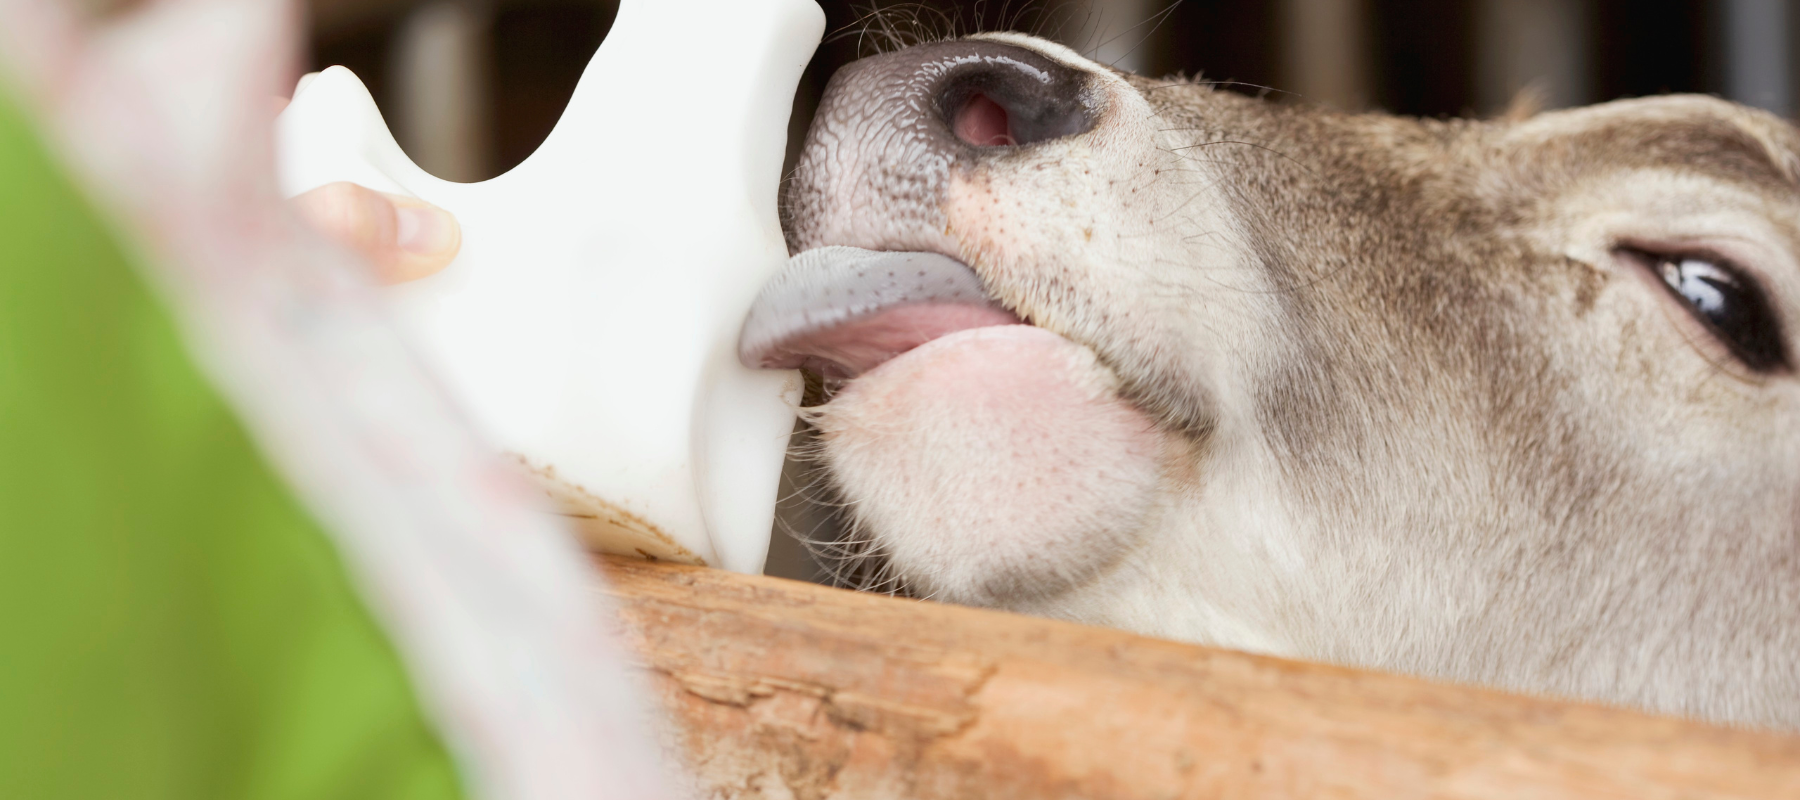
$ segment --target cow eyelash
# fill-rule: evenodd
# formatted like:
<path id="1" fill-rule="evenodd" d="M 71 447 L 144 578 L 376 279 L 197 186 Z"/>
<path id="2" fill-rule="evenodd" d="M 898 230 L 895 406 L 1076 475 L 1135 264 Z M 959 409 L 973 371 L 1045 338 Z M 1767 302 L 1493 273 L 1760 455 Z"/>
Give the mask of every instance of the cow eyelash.
<path id="1" fill-rule="evenodd" d="M 1789 369 L 1790 361 L 1779 321 L 1762 286 L 1745 272 L 1725 259 L 1706 253 L 1657 252 L 1626 247 L 1623 252 L 1642 265 L 1742 364 L 1757 373 L 1768 374 Z"/>

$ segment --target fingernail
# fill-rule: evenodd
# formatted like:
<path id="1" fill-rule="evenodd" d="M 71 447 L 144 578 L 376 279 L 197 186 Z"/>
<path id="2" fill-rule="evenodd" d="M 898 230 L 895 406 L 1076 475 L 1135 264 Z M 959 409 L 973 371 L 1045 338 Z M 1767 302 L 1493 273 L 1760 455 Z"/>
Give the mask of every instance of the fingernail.
<path id="1" fill-rule="evenodd" d="M 397 243 L 402 250 L 418 255 L 435 255 L 448 249 L 456 243 L 455 220 L 446 212 L 436 208 L 402 207 L 397 210 Z"/>

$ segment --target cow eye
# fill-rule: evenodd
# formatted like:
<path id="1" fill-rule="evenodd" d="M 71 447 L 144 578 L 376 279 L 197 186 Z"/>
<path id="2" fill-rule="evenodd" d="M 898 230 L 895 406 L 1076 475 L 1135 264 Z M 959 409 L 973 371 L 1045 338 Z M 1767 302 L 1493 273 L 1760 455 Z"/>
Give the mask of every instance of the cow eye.
<path id="1" fill-rule="evenodd" d="M 1779 325 L 1765 293 L 1753 279 L 1721 259 L 1703 256 L 1648 254 L 1646 259 L 1665 285 L 1690 308 L 1692 312 L 1744 365 L 1757 372 L 1768 373 L 1787 367 L 1788 360 Z"/>

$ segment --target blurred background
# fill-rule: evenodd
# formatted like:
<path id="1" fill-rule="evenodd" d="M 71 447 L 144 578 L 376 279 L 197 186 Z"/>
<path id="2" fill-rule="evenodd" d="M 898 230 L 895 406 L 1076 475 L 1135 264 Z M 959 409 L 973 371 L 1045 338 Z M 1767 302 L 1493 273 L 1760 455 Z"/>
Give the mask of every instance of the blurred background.
<path id="1" fill-rule="evenodd" d="M 796 103 L 795 124 L 801 131 L 830 74 L 840 65 L 895 43 L 977 30 L 1011 29 L 1039 33 L 1120 68 L 1155 75 L 1180 73 L 1231 82 L 1235 90 L 1286 100 L 1427 116 L 1497 114 L 1521 89 L 1532 89 L 1549 108 L 1666 92 L 1708 92 L 1790 115 L 1800 97 L 1800 60 L 1793 56 L 1800 20 L 1800 0 L 1182 0 L 924 0 L 820 0 L 828 15 L 827 42 L 809 69 Z M 369 84 L 402 144 L 420 165 L 447 179 L 476 180 L 496 175 L 525 158 L 547 134 L 615 14 L 616 0 L 311 0 L 313 66 L 349 65 Z M 705 52 L 670 52 L 669 59 L 709 57 Z"/>
<path id="2" fill-rule="evenodd" d="M 827 40 L 807 72 L 795 102 L 790 151 L 797 145 L 830 75 L 846 62 L 905 43 L 980 30 L 1024 30 L 1058 40 L 1100 61 L 1149 75 L 1180 73 L 1225 82 L 1230 89 L 1277 100 L 1429 116 L 1497 114 L 1524 90 L 1551 108 L 1668 92 L 1706 92 L 1789 115 L 1800 105 L 1800 0 L 1183 0 L 925 0 L 820 0 L 828 15 Z M 348 65 L 369 85 L 402 145 L 419 165 L 446 179 L 469 181 L 495 176 L 526 158 L 548 134 L 615 15 L 616 0 L 311 0 L 312 67 Z M 784 526 L 828 539 L 837 528 L 829 514 L 805 503 L 807 476 L 791 464 L 781 513 Z M 819 579 L 819 567 L 792 538 L 777 535 L 771 552 L 770 574 Z M 706 87 L 670 86 L 669 91 L 704 103 Z M 667 59 L 708 59 L 707 52 L 668 52 Z M 644 64 L 644 80 L 656 80 L 657 64 Z M 619 109 L 621 124 L 631 124 L 634 109 Z"/>

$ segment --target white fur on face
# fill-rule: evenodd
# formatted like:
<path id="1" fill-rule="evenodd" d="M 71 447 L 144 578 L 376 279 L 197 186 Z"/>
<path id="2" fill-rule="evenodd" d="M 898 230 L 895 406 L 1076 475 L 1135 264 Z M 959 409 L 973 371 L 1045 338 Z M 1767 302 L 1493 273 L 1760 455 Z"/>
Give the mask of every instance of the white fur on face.
<path id="1" fill-rule="evenodd" d="M 1148 418 L 1115 395 L 1116 379 L 1085 349 L 1040 328 L 1018 325 L 972 329 L 932 341 L 857 379 L 818 416 L 823 445 L 842 490 L 855 500 L 856 519 L 879 538 L 893 563 L 918 592 L 954 602 L 994 604 L 1008 598 L 1057 595 L 1121 557 L 1134 546 L 1158 487 L 1162 460 L 1161 438 Z"/>

